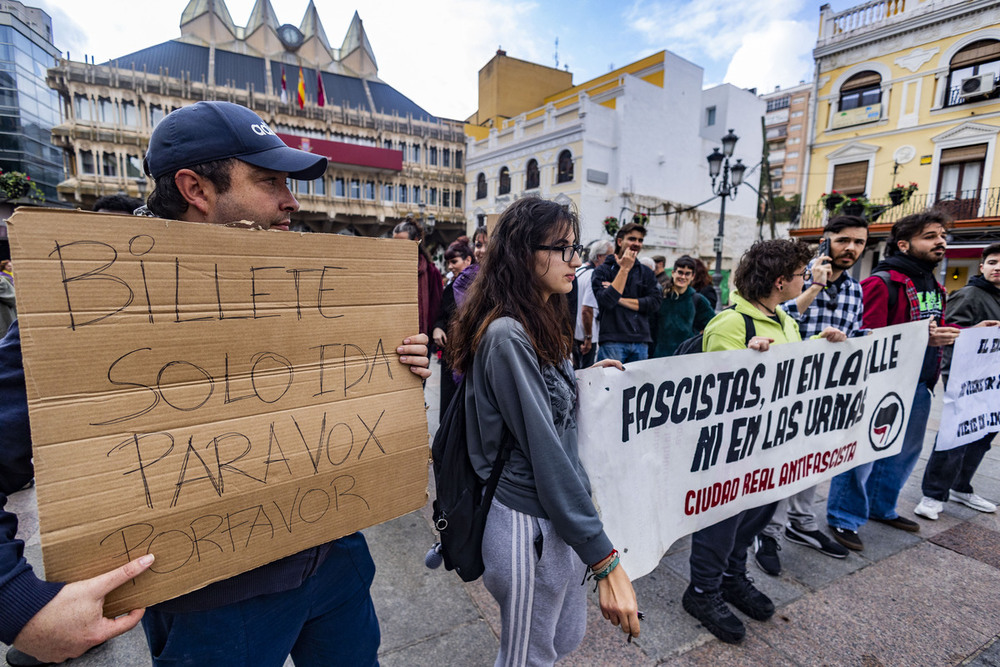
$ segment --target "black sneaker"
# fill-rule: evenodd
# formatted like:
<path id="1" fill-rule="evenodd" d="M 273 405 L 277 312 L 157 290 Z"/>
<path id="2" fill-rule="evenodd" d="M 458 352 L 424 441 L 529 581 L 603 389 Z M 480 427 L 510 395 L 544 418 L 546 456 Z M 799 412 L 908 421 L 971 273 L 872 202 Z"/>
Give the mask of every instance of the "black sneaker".
<path id="1" fill-rule="evenodd" d="M 817 550 L 826 555 L 836 558 L 844 558 L 848 555 L 849 550 L 837 542 L 828 537 L 819 530 L 811 531 L 807 531 L 796 529 L 791 525 L 787 525 L 785 531 L 785 539 L 790 542 L 810 547 Z"/>
<path id="2" fill-rule="evenodd" d="M 855 551 L 862 551 L 864 547 L 857 532 L 849 529 L 839 528 L 831 526 L 832 534 L 836 541 L 848 549 Z"/>
<path id="3" fill-rule="evenodd" d="M 908 532 L 919 532 L 920 526 L 918 523 L 900 516 L 888 519 L 875 517 L 869 517 L 870 519 L 893 527 Z"/>
<path id="4" fill-rule="evenodd" d="M 10 647 L 5 656 L 6 663 L 12 667 L 46 667 L 50 665 L 55 665 L 56 663 L 42 661 L 30 655 L 25 653 L 14 647 Z"/>
<path id="5" fill-rule="evenodd" d="M 696 592 L 693 586 L 689 584 L 682 597 L 682 605 L 685 611 L 701 622 L 704 627 L 721 641 L 732 644 L 740 643 L 745 634 L 745 626 L 732 612 L 723 600 L 722 595 L 717 591 Z"/>
<path id="6" fill-rule="evenodd" d="M 722 599 L 735 607 L 748 616 L 756 620 L 763 621 L 768 619 L 774 614 L 775 608 L 773 602 L 764 594 L 753 586 L 753 582 L 745 573 L 738 576 L 724 576 L 722 581 L 721 590 Z"/>
<path id="7" fill-rule="evenodd" d="M 781 569 L 780 559 L 778 553 L 781 548 L 776 539 L 764 534 L 758 534 L 754 539 L 755 560 L 765 573 L 775 576 L 780 575 Z"/>

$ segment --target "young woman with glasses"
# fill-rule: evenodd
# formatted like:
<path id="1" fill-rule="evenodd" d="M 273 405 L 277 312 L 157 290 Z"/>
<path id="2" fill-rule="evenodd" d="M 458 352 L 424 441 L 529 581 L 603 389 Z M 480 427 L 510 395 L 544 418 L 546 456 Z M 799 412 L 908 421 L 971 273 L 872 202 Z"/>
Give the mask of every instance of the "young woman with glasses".
<path id="1" fill-rule="evenodd" d="M 580 264 L 577 217 L 555 202 L 530 197 L 517 200 L 500 215 L 476 280 L 449 334 L 454 369 L 467 374 L 466 395 L 469 455 L 481 478 L 487 479 L 503 437 L 513 437 L 513 449 L 502 474 L 488 518 L 483 544 L 484 584 L 500 605 L 502 626 L 498 664 L 551 664 L 578 647 L 586 625 L 586 587 L 580 584 L 586 572 L 596 578 L 603 616 L 633 637 L 640 634 L 635 594 L 592 502 L 589 480 L 577 452 L 576 383 L 570 360 L 571 330 L 566 298 Z M 600 366 L 621 366 L 616 362 L 603 362 Z"/>

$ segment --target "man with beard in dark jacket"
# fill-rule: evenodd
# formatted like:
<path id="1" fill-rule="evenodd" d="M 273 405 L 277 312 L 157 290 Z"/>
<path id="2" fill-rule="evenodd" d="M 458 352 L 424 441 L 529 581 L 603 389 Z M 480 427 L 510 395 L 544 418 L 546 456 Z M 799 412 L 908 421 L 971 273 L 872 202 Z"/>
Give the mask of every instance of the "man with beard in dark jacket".
<path id="1" fill-rule="evenodd" d="M 939 432 L 924 472 L 922 483 L 923 498 L 913 511 L 917 515 L 935 521 L 949 499 L 982 512 L 996 512 L 996 505 L 973 492 L 971 480 L 997 433 L 988 433 L 976 441 L 955 447 L 940 447 L 948 436 Z M 1000 242 L 987 247 L 983 252 L 979 275 L 972 278 L 967 285 L 949 296 L 949 318 L 962 327 L 997 325 L 1000 318 Z M 953 348 L 945 348 L 942 371 L 946 381 Z"/>
<path id="2" fill-rule="evenodd" d="M 917 386 L 910 408 L 910 416 L 900 453 L 860 466 L 832 478 L 828 497 L 827 519 L 836 540 L 849 549 L 861 551 L 864 546 L 856 531 L 870 519 L 910 532 L 919 532 L 919 524 L 900 516 L 896 510 L 898 495 L 913 469 L 921 452 L 931 405 L 932 390 L 939 376 L 942 348 L 953 344 L 961 330 L 944 325 L 945 292 L 934 276 L 934 270 L 945 254 L 947 230 L 951 220 L 941 212 L 930 211 L 904 217 L 893 225 L 887 244 L 887 258 L 876 266 L 872 276 L 862 281 L 863 299 L 863 327 L 871 329 L 907 322 L 929 319 L 930 335 Z"/>
<path id="3" fill-rule="evenodd" d="M 600 334 L 598 360 L 616 359 L 622 363 L 646 360 L 648 356 L 648 346 L 652 339 L 650 328 L 650 316 L 658 312 L 661 301 L 661 294 L 654 272 L 638 262 L 638 254 L 641 250 L 646 232 L 645 227 L 636 223 L 628 223 L 619 230 L 615 238 L 616 250 L 592 273 L 592 287 L 599 306 Z"/>

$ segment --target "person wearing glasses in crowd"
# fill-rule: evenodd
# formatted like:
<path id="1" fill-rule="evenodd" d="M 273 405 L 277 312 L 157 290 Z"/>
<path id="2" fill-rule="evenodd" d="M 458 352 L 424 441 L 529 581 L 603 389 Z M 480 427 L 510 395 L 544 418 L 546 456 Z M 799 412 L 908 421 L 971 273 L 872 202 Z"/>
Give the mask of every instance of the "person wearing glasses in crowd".
<path id="1" fill-rule="evenodd" d="M 671 286 L 664 291 L 657 318 L 655 358 L 670 356 L 683 341 L 702 331 L 715 314 L 708 300 L 691 287 L 697 265 L 692 257 L 685 255 L 675 261 L 670 279 Z"/>
<path id="2" fill-rule="evenodd" d="M 829 247 L 810 263 L 811 279 L 800 295 L 783 303 L 783 309 L 797 320 L 802 338 L 812 337 L 828 327 L 835 327 L 853 338 L 869 333 L 862 325 L 863 301 L 861 285 L 848 272 L 863 254 L 868 238 L 868 222 L 860 217 L 843 215 L 834 217 L 826 225 L 821 248 Z M 777 576 L 781 570 L 779 542 L 782 536 L 789 542 L 810 547 L 834 558 L 845 558 L 849 551 L 820 530 L 814 509 L 815 487 L 810 487 L 780 502 L 771 521 L 755 540 L 755 558 L 764 572 Z"/>
<path id="3" fill-rule="evenodd" d="M 765 352 L 773 345 L 801 341 L 798 323 L 779 305 L 801 292 L 810 275 L 807 265 L 813 253 L 805 243 L 786 240 L 757 241 L 742 257 L 734 273 L 736 292 L 731 295 L 736 307 L 719 312 L 705 327 L 702 350 L 706 352 L 747 348 Z M 682 596 L 682 607 L 719 639 L 728 643 L 739 643 L 745 635 L 745 627 L 729 608 L 728 603 L 755 620 L 764 621 L 773 615 L 775 608 L 771 600 L 753 585 L 753 581 L 747 576 L 746 559 L 748 549 L 757 534 L 768 524 L 775 509 L 776 502 L 748 509 L 693 534 L 690 555 L 690 584 Z M 823 329 L 818 336 L 833 342 L 846 340 L 845 334 L 832 326 Z M 747 342 L 746 316 L 753 321 L 755 335 Z"/>
<path id="4" fill-rule="evenodd" d="M 487 479 L 504 438 L 512 438 L 512 449 L 503 469 L 487 520 L 482 546 L 485 568 L 483 583 L 500 605 L 502 627 L 497 665 L 517 664 L 550 665 L 576 648 L 586 631 L 586 589 L 580 581 L 586 570 L 597 580 L 601 610 L 605 618 L 631 636 L 640 635 L 635 594 L 592 501 L 590 481 L 577 453 L 576 381 L 570 360 L 572 337 L 566 298 L 581 262 L 577 217 L 558 203 L 530 196 L 516 200 L 501 214 L 491 237 L 489 250 L 449 336 L 453 368 L 466 375 L 467 438 L 471 462 L 482 479 Z M 608 360 L 597 365 L 622 367 L 619 362 Z"/>
<path id="5" fill-rule="evenodd" d="M 628 223 L 618 231 L 615 238 L 616 250 L 592 274 L 592 287 L 600 309 L 600 331 L 598 359 L 615 359 L 623 363 L 648 359 L 648 346 L 652 341 L 649 318 L 658 312 L 661 300 L 661 293 L 653 270 L 642 265 L 638 260 L 646 232 L 645 227 L 636 223 Z"/>

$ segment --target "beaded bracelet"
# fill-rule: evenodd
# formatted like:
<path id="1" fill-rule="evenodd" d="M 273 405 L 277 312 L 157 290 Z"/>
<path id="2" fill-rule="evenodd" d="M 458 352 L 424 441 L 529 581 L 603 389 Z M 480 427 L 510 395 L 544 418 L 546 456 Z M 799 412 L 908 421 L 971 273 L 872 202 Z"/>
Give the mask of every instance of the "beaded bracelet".
<path id="1" fill-rule="evenodd" d="M 613 557 L 609 563 L 603 567 L 600 571 L 592 572 L 591 577 L 597 581 L 604 579 L 619 565 L 620 561 L 619 556 L 617 551 L 615 551 Z"/>

